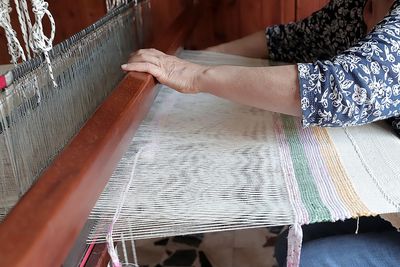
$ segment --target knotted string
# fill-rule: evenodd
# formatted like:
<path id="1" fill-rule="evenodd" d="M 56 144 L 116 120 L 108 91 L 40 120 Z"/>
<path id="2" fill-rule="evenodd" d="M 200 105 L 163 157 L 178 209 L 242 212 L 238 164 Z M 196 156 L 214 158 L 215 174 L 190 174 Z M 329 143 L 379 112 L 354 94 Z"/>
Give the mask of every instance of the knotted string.
<path id="1" fill-rule="evenodd" d="M 55 35 L 55 25 L 54 18 L 48 10 L 48 2 L 41 0 L 31 0 L 32 2 L 33 12 L 35 16 L 35 22 L 31 30 L 29 38 L 29 43 L 31 48 L 34 53 L 43 53 L 45 57 L 45 60 L 49 70 L 49 74 L 52 81 L 54 87 L 57 87 L 54 76 L 53 71 L 50 60 L 49 53 L 53 46 L 52 45 Z M 42 22 L 43 18 L 45 15 L 49 18 L 51 29 L 50 37 L 48 37 L 44 34 Z"/>

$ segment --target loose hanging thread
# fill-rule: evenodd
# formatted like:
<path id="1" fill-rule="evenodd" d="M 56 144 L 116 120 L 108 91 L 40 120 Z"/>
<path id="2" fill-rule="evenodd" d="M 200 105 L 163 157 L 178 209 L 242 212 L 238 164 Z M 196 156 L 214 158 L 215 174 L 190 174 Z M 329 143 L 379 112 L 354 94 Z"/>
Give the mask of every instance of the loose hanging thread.
<path id="1" fill-rule="evenodd" d="M 29 13 L 28 8 L 27 1 L 25 0 L 14 0 L 18 17 L 20 24 L 24 42 L 25 42 L 25 46 L 26 54 L 28 60 L 31 59 L 31 53 L 29 45 L 29 32 L 31 32 L 32 28 L 32 24 Z"/>
<path id="2" fill-rule="evenodd" d="M 359 233 L 360 223 L 360 217 L 357 217 L 357 222 L 355 234 L 357 235 Z"/>
<path id="3" fill-rule="evenodd" d="M 107 242 L 107 246 L 111 261 L 114 267 L 121 267 L 123 266 L 119 260 L 118 254 L 114 246 L 113 235 L 113 229 L 115 224 L 119 218 L 125 201 L 127 197 L 129 189 L 132 185 L 135 172 L 138 161 L 141 155 L 145 148 L 145 147 L 140 148 L 135 157 L 130 175 L 129 180 L 125 188 L 121 199 L 117 209 L 115 213 L 109 228 L 106 238 Z M 139 267 L 136 256 L 135 250 L 134 243 L 132 243 L 132 248 L 134 252 L 134 262 L 132 267 Z"/>

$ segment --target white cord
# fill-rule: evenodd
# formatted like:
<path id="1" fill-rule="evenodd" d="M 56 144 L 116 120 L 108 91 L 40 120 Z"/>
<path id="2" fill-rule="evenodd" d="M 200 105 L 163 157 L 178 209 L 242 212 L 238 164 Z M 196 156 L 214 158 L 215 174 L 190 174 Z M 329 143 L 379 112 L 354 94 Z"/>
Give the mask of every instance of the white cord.
<path id="1" fill-rule="evenodd" d="M 20 24 L 23 37 L 25 44 L 26 55 L 28 59 L 31 59 L 31 56 L 29 44 L 29 32 L 30 32 L 32 28 L 32 24 L 31 22 L 27 4 L 26 0 L 14 0 L 18 17 Z"/>
<path id="2" fill-rule="evenodd" d="M 106 0 L 106 4 L 107 12 L 108 12 L 113 9 L 120 6 L 128 3 L 128 0 Z M 135 5 L 137 5 L 137 0 L 135 0 Z"/>
<path id="3" fill-rule="evenodd" d="M 355 234 L 358 235 L 360 226 L 360 217 L 357 217 L 357 221 Z"/>
<path id="4" fill-rule="evenodd" d="M 8 49 L 9 53 L 11 57 L 11 62 L 15 65 L 16 65 L 20 57 L 25 62 L 26 58 L 22 47 L 16 35 L 16 33 L 13 29 L 11 24 L 10 17 L 11 8 L 9 2 L 9 0 L 0 0 L 0 26 L 4 29 L 7 41 Z"/>
<path id="5" fill-rule="evenodd" d="M 54 18 L 48 10 L 48 3 L 43 0 L 31 0 L 32 4 L 32 8 L 35 18 L 35 22 L 31 30 L 29 38 L 30 47 L 34 53 L 44 53 L 45 59 L 49 70 L 49 74 L 54 86 L 57 87 L 54 76 L 48 52 L 52 49 L 52 45 L 55 35 L 55 25 Z M 48 37 L 44 34 L 43 29 L 42 21 L 45 14 L 48 18 L 51 26 L 51 30 L 50 37 Z"/>

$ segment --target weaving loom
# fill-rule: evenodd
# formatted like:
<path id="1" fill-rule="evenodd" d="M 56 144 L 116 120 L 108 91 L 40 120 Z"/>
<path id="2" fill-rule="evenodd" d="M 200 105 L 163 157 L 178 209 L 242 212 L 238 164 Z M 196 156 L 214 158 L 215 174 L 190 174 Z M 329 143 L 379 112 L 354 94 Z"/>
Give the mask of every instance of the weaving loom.
<path id="1" fill-rule="evenodd" d="M 90 215 L 89 222 L 95 224 L 87 241 L 92 244 L 142 239 L 186 234 L 282 225 L 292 225 L 289 237 L 289 266 L 296 266 L 301 245 L 301 225 L 320 222 L 400 212 L 400 168 L 396 158 L 400 150 L 400 141 L 385 124 L 380 123 L 354 128 L 342 129 L 302 128 L 298 119 L 238 105 L 209 95 L 183 95 L 164 87 L 156 86 L 149 75 L 129 74 L 123 79 L 118 67 L 129 54 L 143 43 L 146 28 L 142 14 L 148 7 L 145 2 L 134 9 L 131 3 L 113 10 L 99 22 L 54 48 L 49 54 L 57 88 L 53 84 L 44 59 L 36 58 L 12 70 L 13 82 L 2 94 L 0 100 L 0 144 L 1 214 L 6 216 L 0 228 L 0 266 L 54 266 L 62 263 L 106 182 L 111 177 Z M 249 66 L 267 66 L 272 62 L 204 52 L 180 51 L 179 57 L 201 64 L 225 64 Z M 189 11 L 173 24 L 168 38 L 152 45 L 172 54 L 188 33 L 194 19 Z"/>
<path id="2" fill-rule="evenodd" d="M 146 37 L 149 33 L 149 0 L 139 3 L 129 3 L 110 11 L 108 15 L 93 25 L 56 46 L 48 53 L 57 86 L 54 87 L 45 58 L 39 56 L 18 66 L 2 78 L 1 107 L 1 175 L 2 187 L 0 196 L 3 215 L 8 213 L 0 226 L 0 238 L 2 242 L 0 266 L 56 266 L 62 264 L 87 220 L 89 213 L 130 140 L 135 130 L 150 106 L 155 95 L 154 80 L 150 75 L 138 74 L 128 74 L 124 79 L 119 67 L 127 59 L 128 55 L 146 41 Z M 184 13 L 175 20 L 162 36 L 156 37 L 151 45 L 167 53 L 174 53 L 185 39 L 194 23 L 196 15 L 189 4 Z M 9 211 L 18 199 L 18 204 Z"/>

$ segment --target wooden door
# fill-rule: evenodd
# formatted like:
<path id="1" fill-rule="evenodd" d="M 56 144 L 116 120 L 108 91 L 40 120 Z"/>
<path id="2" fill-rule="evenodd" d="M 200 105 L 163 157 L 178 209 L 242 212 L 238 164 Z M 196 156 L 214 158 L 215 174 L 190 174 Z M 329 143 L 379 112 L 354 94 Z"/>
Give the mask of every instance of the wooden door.
<path id="1" fill-rule="evenodd" d="M 189 43 L 189 48 L 201 49 L 213 45 L 233 40 L 261 30 L 270 25 L 289 22 L 295 20 L 295 0 L 200 0 L 202 13 L 201 17 Z"/>

